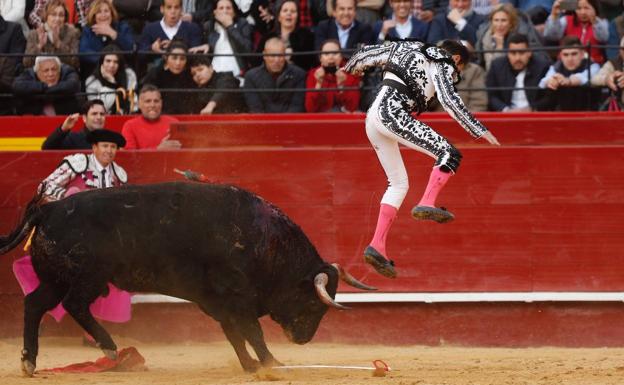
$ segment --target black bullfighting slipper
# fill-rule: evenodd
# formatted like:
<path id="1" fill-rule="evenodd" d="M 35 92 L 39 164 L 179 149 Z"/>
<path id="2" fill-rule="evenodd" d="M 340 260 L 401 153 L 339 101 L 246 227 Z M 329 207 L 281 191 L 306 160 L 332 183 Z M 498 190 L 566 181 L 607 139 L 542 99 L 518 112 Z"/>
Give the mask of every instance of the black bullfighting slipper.
<path id="1" fill-rule="evenodd" d="M 365 262 L 373 266 L 376 271 L 380 274 L 386 277 L 391 278 L 396 278 L 397 274 L 394 266 L 394 262 L 387 259 L 374 248 L 368 245 L 364 252 L 364 258 Z"/>
<path id="2" fill-rule="evenodd" d="M 432 220 L 439 223 L 446 223 L 451 221 L 455 218 L 453 214 L 448 211 L 443 207 L 440 208 L 424 206 L 415 206 L 412 210 L 412 215 L 414 219 L 419 220 Z"/>

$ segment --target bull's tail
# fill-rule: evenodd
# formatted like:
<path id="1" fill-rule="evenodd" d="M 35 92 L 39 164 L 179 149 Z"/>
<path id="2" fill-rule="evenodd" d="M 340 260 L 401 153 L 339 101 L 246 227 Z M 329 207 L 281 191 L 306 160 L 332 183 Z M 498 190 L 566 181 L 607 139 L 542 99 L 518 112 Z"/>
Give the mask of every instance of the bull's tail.
<path id="1" fill-rule="evenodd" d="M 0 255 L 4 254 L 11 250 L 21 243 L 28 235 L 34 226 L 38 224 L 42 216 L 41 208 L 41 204 L 43 197 L 43 188 L 32 199 L 28 204 L 20 223 L 6 236 L 0 236 Z"/>

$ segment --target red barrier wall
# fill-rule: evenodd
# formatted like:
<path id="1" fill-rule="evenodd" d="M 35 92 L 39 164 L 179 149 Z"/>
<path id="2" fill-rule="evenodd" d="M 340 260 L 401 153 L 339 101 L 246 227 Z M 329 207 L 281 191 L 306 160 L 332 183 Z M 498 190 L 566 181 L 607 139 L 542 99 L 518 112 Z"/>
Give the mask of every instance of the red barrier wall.
<path id="1" fill-rule="evenodd" d="M 316 124 L 323 136 L 337 133 L 342 145 L 332 147 L 327 137 L 312 135 L 301 127 L 300 122 L 272 127 L 255 122 L 252 126 L 233 123 L 229 135 L 224 125 L 209 138 L 223 147 L 208 149 L 191 149 L 174 152 L 120 152 L 118 160 L 128 171 L 133 184 L 180 179 L 172 171 L 173 167 L 199 170 L 217 181 L 236 184 L 256 192 L 279 206 L 303 228 L 325 259 L 340 262 L 356 276 L 384 291 L 426 292 L 483 291 L 624 291 L 624 237 L 624 158 L 621 114 L 602 119 L 577 114 L 547 117 L 553 121 L 534 123 L 540 127 L 529 140 L 547 145 L 505 145 L 499 148 L 474 143 L 458 145 L 465 157 L 460 169 L 440 196 L 440 203 L 454 212 L 458 220 L 446 225 L 416 222 L 409 217 L 410 208 L 420 198 L 433 160 L 413 151 L 403 150 L 412 187 L 389 238 L 389 254 L 397 262 L 400 278 L 389 281 L 372 272 L 361 260 L 361 253 L 373 232 L 378 204 L 386 184 L 373 150 L 366 146 L 362 130 L 344 129 L 345 122 Z M 56 152 L 8 153 L 0 153 L 0 164 L 4 165 L 4 178 L 0 179 L 0 233 L 6 233 L 17 222 L 19 209 L 30 197 L 37 183 L 51 171 L 64 153 Z M 10 272 L 11 261 L 23 253 L 15 251 L 0 259 L 0 294 L 3 302 L 19 307 L 19 290 Z M 520 116 L 500 126 L 496 133 L 503 143 L 524 141 L 515 129 L 529 129 Z M 448 332 L 466 310 L 437 315 L 452 305 L 423 308 L 421 316 L 443 318 Z M 468 331 L 453 341 L 468 343 L 473 339 L 487 341 L 491 330 L 485 326 L 499 324 L 502 314 L 489 315 L 480 333 Z M 570 309 L 583 309 L 583 304 L 554 305 L 551 318 L 531 321 L 556 326 Z M 605 313 L 613 318 L 614 305 L 594 306 L 589 319 L 604 321 Z M 534 305 L 519 305 L 508 316 L 540 317 Z M 371 316 L 386 311 L 398 316 L 403 311 L 390 305 L 369 311 Z M 267 146 L 271 137 L 291 140 L 283 147 Z M 575 337 L 571 332 L 559 338 L 574 346 Z M 610 336 L 616 344 L 624 344 L 624 333 Z M 16 325 L 1 327 L 8 319 L 0 319 L 0 330 L 16 330 Z M 418 340 L 423 333 L 416 330 L 404 332 Z M 604 343 L 606 337 L 597 333 L 592 343 Z M 508 119 L 507 115 L 492 115 L 489 119 Z M 580 128 L 568 122 L 581 120 L 583 124 Z M 350 322 L 347 315 L 332 319 Z M 522 329 L 520 324 L 498 326 Z M 302 147 L 305 141 L 315 141 L 313 146 Z M 469 319 L 479 320 L 476 309 Z M 241 140 L 241 130 L 249 134 Z M 616 144 L 604 145 L 610 138 Z"/>

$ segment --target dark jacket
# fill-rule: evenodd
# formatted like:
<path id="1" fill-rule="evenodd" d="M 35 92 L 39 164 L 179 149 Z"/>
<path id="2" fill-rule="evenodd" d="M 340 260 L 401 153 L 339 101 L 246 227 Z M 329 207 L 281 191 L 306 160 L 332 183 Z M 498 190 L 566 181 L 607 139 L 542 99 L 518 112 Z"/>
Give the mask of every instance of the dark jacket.
<path id="1" fill-rule="evenodd" d="M 315 50 L 314 42 L 315 36 L 311 30 L 307 28 L 296 28 L 289 36 L 288 43 L 293 52 L 307 52 Z M 306 71 L 318 65 L 318 54 L 311 54 L 307 55 L 291 55 L 291 62 Z M 280 37 L 277 32 L 269 32 L 261 39 L 256 50 L 257 53 L 262 53 L 267 40 L 274 37 Z M 262 64 L 262 57 L 253 58 L 252 63 L 256 66 Z"/>
<path id="2" fill-rule="evenodd" d="M 191 100 L 197 95 L 189 92 L 175 91 L 169 91 L 166 89 L 191 89 L 195 88 L 195 84 L 187 68 L 180 74 L 176 75 L 169 71 L 164 69 L 163 65 L 158 65 L 150 70 L 142 80 L 141 84 L 152 84 L 158 87 L 161 91 L 163 104 L 162 113 L 167 114 L 186 114 L 193 113 Z"/>
<path id="3" fill-rule="evenodd" d="M 139 51 L 151 51 L 151 47 L 154 41 L 155 41 L 159 38 L 162 40 L 170 40 L 167 36 L 160 25 L 160 21 L 155 21 L 145 25 L 141 36 L 138 43 L 138 47 Z M 201 45 L 201 38 L 202 34 L 200 28 L 197 24 L 183 21 L 177 33 L 174 38 L 184 41 L 190 48 Z"/>
<path id="4" fill-rule="evenodd" d="M 84 27 L 80 38 L 79 51 L 81 53 L 98 53 L 107 45 L 113 43 L 120 47 L 123 51 L 132 51 L 134 47 L 134 36 L 131 29 L 127 23 L 122 21 L 122 22 L 112 24 L 112 28 L 116 31 L 118 35 L 116 40 L 112 40 L 107 36 L 96 35 L 90 27 Z M 90 55 L 88 56 L 80 56 L 81 65 L 84 63 L 94 64 L 98 62 L 100 55 Z"/>
<path id="5" fill-rule="evenodd" d="M 299 52 L 314 51 L 315 47 L 314 42 L 315 37 L 313 32 L 307 28 L 296 28 L 289 36 L 289 44 L 293 52 Z M 318 55 L 311 54 L 313 55 L 293 55 L 291 60 L 297 66 L 307 71 L 318 64 Z"/>
<path id="6" fill-rule="evenodd" d="M 80 81 L 77 72 L 70 66 L 63 64 L 61 66 L 61 73 L 59 81 L 56 85 L 49 87 L 38 79 L 33 68 L 29 68 L 16 78 L 13 84 L 13 91 L 16 97 L 17 107 L 18 114 L 38 115 L 42 115 L 45 105 L 49 103 L 53 105 L 57 115 L 63 115 L 75 113 L 79 111 L 79 106 L 76 97 L 76 93 L 80 91 Z"/>
<path id="7" fill-rule="evenodd" d="M 414 17 L 412 17 L 411 20 L 412 29 L 410 35 L 407 37 L 410 38 L 417 39 L 421 41 L 426 41 L 429 28 L 429 24 L 421 21 Z M 387 34 L 383 40 L 379 40 L 378 36 L 382 29 L 383 23 L 382 19 L 374 24 L 372 35 L 377 44 L 380 44 L 387 40 L 393 40 L 400 39 L 395 28 L 394 27 L 389 29 Z"/>
<path id="8" fill-rule="evenodd" d="M 42 150 L 79 149 L 91 149 L 92 145 L 87 141 L 86 137 L 88 130 L 85 128 L 79 132 L 65 131 L 61 129 L 62 125 L 60 125 L 48 136 L 42 145 Z"/>
<path id="9" fill-rule="evenodd" d="M 516 81 L 516 76 L 507 57 L 505 56 L 494 59 L 491 64 L 491 67 L 487 74 L 486 81 L 487 88 L 496 87 L 507 87 L 514 88 Z M 537 87 L 540 81 L 548 71 L 550 63 L 541 57 L 533 54 L 527 66 L 524 82 L 525 87 Z M 512 94 L 513 90 L 496 90 L 488 89 L 489 109 L 493 111 L 501 111 L 506 107 L 511 105 Z M 538 89 L 527 89 L 525 92 L 530 106 L 533 110 L 542 111 L 546 110 L 551 106 L 544 90 Z"/>
<path id="10" fill-rule="evenodd" d="M 244 87 L 246 91 L 244 94 L 249 111 L 253 113 L 260 113 L 264 112 L 269 113 L 276 112 L 280 113 L 287 112 L 304 112 L 304 106 L 305 92 L 286 91 L 280 92 L 249 92 L 249 90 L 258 89 L 265 89 L 298 88 L 304 90 L 306 73 L 298 67 L 288 63 L 283 71 L 275 80 L 263 64 L 248 71 L 245 75 Z"/>
<path id="11" fill-rule="evenodd" d="M 372 28 L 367 24 L 360 23 L 359 21 L 355 20 L 352 29 L 350 30 L 347 42 L 345 49 L 354 49 L 363 44 L 371 44 L 373 41 Z M 334 39 L 339 40 L 338 33 L 338 28 L 335 19 L 331 17 L 331 19 L 321 21 L 315 28 L 315 49 L 319 51 L 323 42 L 328 39 Z M 351 53 L 347 53 L 342 55 L 349 58 Z"/>
<path id="12" fill-rule="evenodd" d="M 210 101 L 215 101 L 217 105 L 213 113 L 235 113 L 246 112 L 247 108 L 241 93 L 235 92 L 216 92 L 215 89 L 224 89 L 235 90 L 240 88 L 240 81 L 230 72 L 214 72 L 209 82 L 198 89 L 204 91 L 195 95 L 191 103 L 194 103 L 192 113 L 198 114 Z"/>
<path id="13" fill-rule="evenodd" d="M 450 20 L 448 20 L 446 12 L 442 13 L 436 15 L 431 22 L 427 39 L 427 42 L 435 44 L 442 40 L 449 39 L 469 41 L 474 47 L 476 43 L 476 33 L 479 26 L 485 19 L 485 17 L 472 11 L 472 12 L 466 19 L 467 23 L 462 31 L 458 31 Z"/>
<path id="14" fill-rule="evenodd" d="M 253 27 L 243 18 L 238 18 L 232 25 L 226 28 L 227 36 L 233 51 L 233 53 L 252 53 L 252 41 Z M 218 32 L 215 29 L 216 20 L 208 20 L 204 25 L 204 38 L 210 47 L 210 52 L 214 52 L 215 46 L 220 36 Z M 248 57 L 236 56 L 237 63 L 242 71 L 245 71 L 248 67 Z"/>
<path id="15" fill-rule="evenodd" d="M 5 53 L 23 53 L 26 45 L 26 41 L 19 24 L 5 21 L 0 15 L 0 54 Z M 21 57 L 4 57 L 0 56 L 0 93 L 11 93 L 13 82 L 18 71 L 21 66 Z M 0 115 L 13 114 L 13 104 L 11 98 L 0 98 Z"/>
<path id="16" fill-rule="evenodd" d="M 192 21 L 198 25 L 202 25 L 206 21 L 212 16 L 212 12 L 214 8 L 214 3 L 216 3 L 216 0 L 195 0 L 195 12 L 192 13 Z"/>

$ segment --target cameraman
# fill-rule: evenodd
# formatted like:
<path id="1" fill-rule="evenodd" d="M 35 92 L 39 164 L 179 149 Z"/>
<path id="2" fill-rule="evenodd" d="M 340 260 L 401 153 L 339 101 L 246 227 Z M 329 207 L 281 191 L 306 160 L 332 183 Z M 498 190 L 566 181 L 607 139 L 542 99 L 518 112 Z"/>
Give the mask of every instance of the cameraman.
<path id="1" fill-rule="evenodd" d="M 338 41 L 334 39 L 327 39 L 321 45 L 320 66 L 311 69 L 308 73 L 306 83 L 306 88 L 313 91 L 306 91 L 305 103 L 306 112 L 354 112 L 358 107 L 360 99 L 360 94 L 359 90 L 343 90 L 344 87 L 359 87 L 360 81 L 359 77 L 344 72 L 341 67 L 344 63 L 344 59 L 340 51 L 340 46 Z M 314 91 L 323 88 L 337 88 L 337 90 L 325 91 Z"/>

